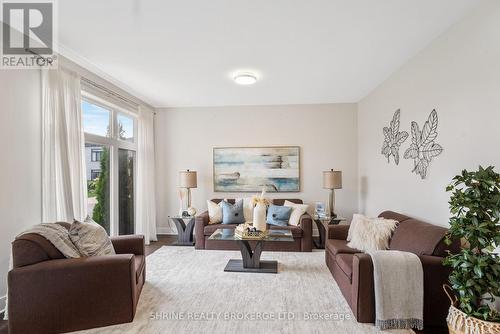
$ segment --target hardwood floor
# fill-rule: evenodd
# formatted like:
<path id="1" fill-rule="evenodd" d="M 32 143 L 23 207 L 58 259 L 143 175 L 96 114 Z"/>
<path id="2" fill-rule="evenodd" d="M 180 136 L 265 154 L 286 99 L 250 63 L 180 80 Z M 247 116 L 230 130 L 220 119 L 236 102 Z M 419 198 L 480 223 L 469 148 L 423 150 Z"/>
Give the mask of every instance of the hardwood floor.
<path id="1" fill-rule="evenodd" d="M 163 246 L 168 246 L 173 244 L 177 239 L 177 237 L 173 235 L 162 235 L 158 237 L 158 242 L 151 242 L 151 244 L 145 246 L 146 256 L 150 255 Z M 423 334 L 443 334 L 448 333 L 447 328 L 429 328 L 422 331 L 416 331 L 416 333 Z M 0 334 L 8 334 L 8 322 L 1 320 L 0 323 Z M 0 319 L 3 319 L 3 313 L 1 315 Z"/>
<path id="2" fill-rule="evenodd" d="M 163 246 L 166 246 L 171 245 L 177 240 L 177 236 L 173 235 L 159 235 L 158 237 L 158 241 L 156 242 L 151 242 L 150 245 L 145 245 L 145 250 L 146 256 L 150 255 Z"/>

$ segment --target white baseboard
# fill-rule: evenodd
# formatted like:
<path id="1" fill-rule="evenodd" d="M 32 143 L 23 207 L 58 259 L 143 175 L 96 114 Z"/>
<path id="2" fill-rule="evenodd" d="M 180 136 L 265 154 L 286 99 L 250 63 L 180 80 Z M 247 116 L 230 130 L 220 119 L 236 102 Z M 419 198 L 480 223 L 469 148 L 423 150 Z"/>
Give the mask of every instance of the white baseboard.
<path id="1" fill-rule="evenodd" d="M 3 313 L 5 311 L 6 303 L 6 296 L 1 296 L 0 299 L 0 313 Z"/>

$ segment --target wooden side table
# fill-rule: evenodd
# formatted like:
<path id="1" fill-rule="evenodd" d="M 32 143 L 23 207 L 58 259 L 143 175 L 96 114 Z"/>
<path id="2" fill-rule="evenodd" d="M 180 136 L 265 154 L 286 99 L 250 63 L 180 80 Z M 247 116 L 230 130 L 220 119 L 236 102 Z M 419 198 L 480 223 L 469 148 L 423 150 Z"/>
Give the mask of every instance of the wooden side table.
<path id="1" fill-rule="evenodd" d="M 313 218 L 316 223 L 318 229 L 319 235 L 319 242 L 313 239 L 314 246 L 318 249 L 323 249 L 325 248 L 325 244 L 327 237 L 327 225 L 335 225 L 339 224 L 343 221 L 345 221 L 348 219 L 339 216 L 333 217 L 320 218 L 316 216 Z"/>
<path id="2" fill-rule="evenodd" d="M 169 218 L 175 223 L 178 233 L 178 240 L 172 245 L 181 246 L 192 246 L 195 244 L 193 236 L 193 232 L 195 224 L 195 216 L 189 217 L 174 216 Z M 187 225 L 184 221 L 188 220 Z"/>

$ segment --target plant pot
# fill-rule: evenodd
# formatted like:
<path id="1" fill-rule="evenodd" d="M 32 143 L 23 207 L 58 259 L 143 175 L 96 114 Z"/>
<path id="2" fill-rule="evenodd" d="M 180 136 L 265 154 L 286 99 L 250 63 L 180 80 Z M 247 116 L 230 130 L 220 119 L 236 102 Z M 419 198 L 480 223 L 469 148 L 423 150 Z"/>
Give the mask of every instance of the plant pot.
<path id="1" fill-rule="evenodd" d="M 257 228 L 257 230 L 264 231 L 266 231 L 267 226 L 266 223 L 266 212 L 267 208 L 266 204 L 258 203 L 255 207 L 253 211 L 253 227 Z"/>
<path id="2" fill-rule="evenodd" d="M 451 287 L 445 284 L 442 287 L 450 300 L 451 304 L 447 318 L 447 323 L 450 334 L 496 334 L 500 333 L 500 323 L 489 322 L 468 315 L 458 308 L 458 301 L 452 291 Z"/>

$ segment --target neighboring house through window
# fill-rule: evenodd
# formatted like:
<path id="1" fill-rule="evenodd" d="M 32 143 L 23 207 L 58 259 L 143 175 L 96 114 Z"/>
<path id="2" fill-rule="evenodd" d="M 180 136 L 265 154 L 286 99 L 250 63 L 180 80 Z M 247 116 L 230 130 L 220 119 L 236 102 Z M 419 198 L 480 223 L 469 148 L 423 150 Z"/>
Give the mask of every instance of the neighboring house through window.
<path id="1" fill-rule="evenodd" d="M 81 104 L 85 137 L 85 151 L 88 191 L 88 214 L 95 221 L 104 227 L 110 235 L 133 234 L 135 230 L 135 198 L 134 194 L 135 176 L 135 161 L 137 145 L 136 139 L 137 129 L 137 120 L 134 112 L 120 107 L 105 99 L 94 96 L 82 91 L 83 98 Z"/>

